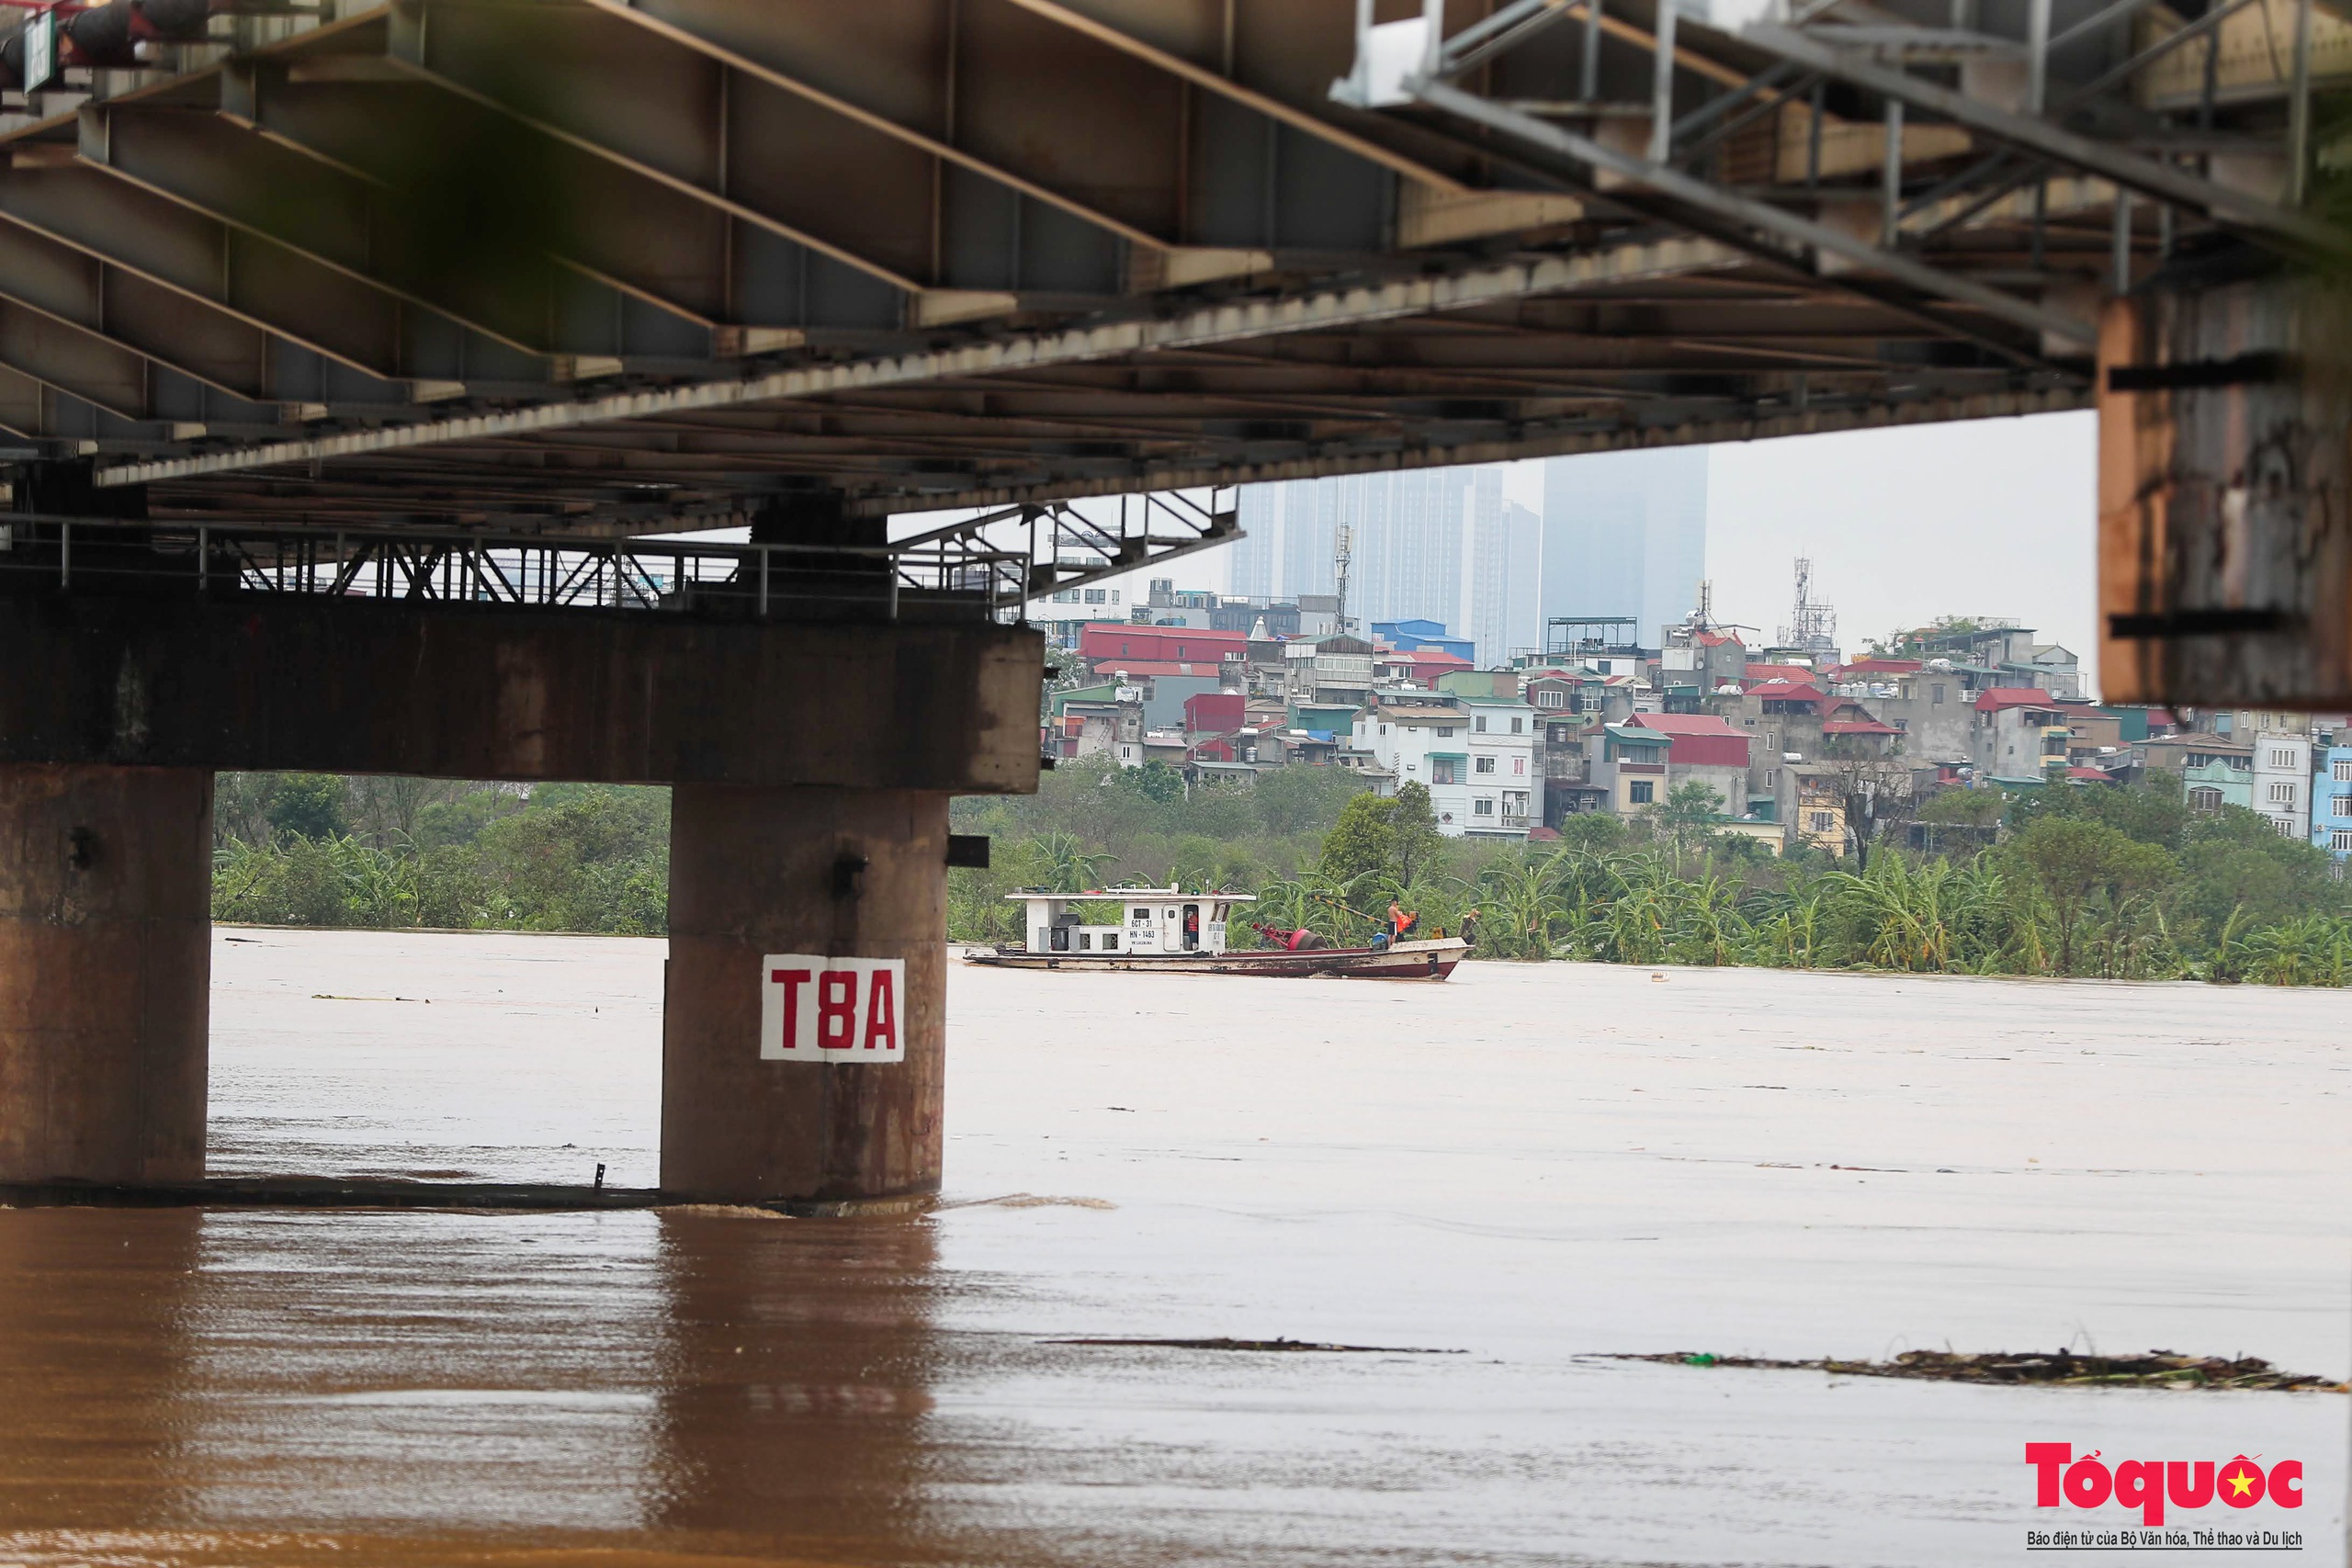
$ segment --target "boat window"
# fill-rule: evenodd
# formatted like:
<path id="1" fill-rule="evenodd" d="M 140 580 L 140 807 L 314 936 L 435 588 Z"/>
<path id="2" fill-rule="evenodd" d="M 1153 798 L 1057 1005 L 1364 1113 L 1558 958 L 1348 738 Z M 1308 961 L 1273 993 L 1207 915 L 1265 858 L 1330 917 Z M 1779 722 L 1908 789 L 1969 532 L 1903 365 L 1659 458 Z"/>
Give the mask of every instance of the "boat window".
<path id="1" fill-rule="evenodd" d="M 1173 906 L 1165 909 L 1165 918 L 1171 920 L 1177 919 L 1178 911 Z"/>
<path id="2" fill-rule="evenodd" d="M 1070 930 L 1066 926 L 1057 925 L 1050 932 L 1050 951 L 1066 952 L 1070 950 Z"/>
<path id="3" fill-rule="evenodd" d="M 1114 951 L 1118 949 L 1120 938 L 1118 932 L 1105 932 L 1102 939 L 1102 948 L 1106 951 Z"/>
<path id="4" fill-rule="evenodd" d="M 1092 933 L 1081 931 L 1079 938 L 1079 946 L 1080 950 L 1091 950 L 1092 946 Z"/>

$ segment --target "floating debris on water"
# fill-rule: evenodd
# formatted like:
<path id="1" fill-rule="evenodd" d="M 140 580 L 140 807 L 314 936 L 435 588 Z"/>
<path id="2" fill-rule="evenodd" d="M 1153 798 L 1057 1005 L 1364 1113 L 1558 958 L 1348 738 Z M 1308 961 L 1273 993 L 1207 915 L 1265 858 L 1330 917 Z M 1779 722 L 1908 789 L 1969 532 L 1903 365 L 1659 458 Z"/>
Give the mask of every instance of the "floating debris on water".
<path id="1" fill-rule="evenodd" d="M 2314 1374 L 2288 1373 L 2259 1358 L 2199 1358 L 2157 1348 L 2138 1356 L 2080 1355 L 2064 1349 L 2051 1354 L 1987 1353 L 1966 1354 L 1932 1350 L 1905 1351 L 1891 1360 L 1784 1359 L 1698 1352 L 1621 1353 L 1592 1358 L 1706 1367 L 1816 1371 L 1847 1375 L 1980 1383 L 2038 1383 L 2070 1386 L 2137 1386 L 2345 1393 L 2352 1388 Z"/>

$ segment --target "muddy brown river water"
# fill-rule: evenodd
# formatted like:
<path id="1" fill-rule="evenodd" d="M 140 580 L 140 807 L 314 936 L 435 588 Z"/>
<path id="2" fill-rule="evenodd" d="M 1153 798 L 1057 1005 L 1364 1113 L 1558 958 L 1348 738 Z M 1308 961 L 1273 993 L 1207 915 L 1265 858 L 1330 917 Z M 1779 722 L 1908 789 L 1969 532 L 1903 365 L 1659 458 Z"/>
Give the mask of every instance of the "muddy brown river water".
<path id="1" fill-rule="evenodd" d="M 706 1213 L 0 1210 L 0 1563 L 1097 1564 L 1969 1563 L 2024 1561 L 2027 1529 L 2136 1523 L 2120 1510 L 2037 1511 L 2023 1443 L 2061 1440 L 2115 1458 L 2304 1461 L 2305 1506 L 2172 1519 L 2297 1532 L 2296 1563 L 2341 1563 L 2347 1404 L 2342 1395 L 1957 1386 L 1596 1360 L 1618 1350 L 1880 1358 L 1910 1347 L 2246 1353 L 2341 1378 L 2352 1359 L 2352 1254 L 2344 1223 L 2352 1059 L 2342 993 L 1472 964 L 1444 986 L 958 972 L 952 977 L 948 1191 L 929 1217 L 842 1222 Z M 654 1181 L 661 942 L 223 930 L 214 957 L 214 1173 L 312 1172 L 559 1181 Z M 1347 1355 L 1069 1345 L 1061 1339 L 1227 1337 L 1396 1347 Z"/>

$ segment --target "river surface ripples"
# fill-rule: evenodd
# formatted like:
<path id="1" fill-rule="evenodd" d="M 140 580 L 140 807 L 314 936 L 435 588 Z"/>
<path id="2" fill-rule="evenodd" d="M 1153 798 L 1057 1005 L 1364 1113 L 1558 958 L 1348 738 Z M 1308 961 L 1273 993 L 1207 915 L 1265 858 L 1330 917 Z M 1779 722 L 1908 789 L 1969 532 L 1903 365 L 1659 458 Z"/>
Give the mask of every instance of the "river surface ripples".
<path id="1" fill-rule="evenodd" d="M 1919 1563 L 2012 1562 L 2038 1513 L 2022 1444 L 2063 1440 L 2117 1459 L 2303 1458 L 2309 1503 L 2232 1522 L 2301 1529 L 2312 1565 L 2342 1562 L 2346 1402 L 2341 1396 L 1972 1387 L 1608 1361 L 1610 1351 L 1882 1358 L 1912 1347 L 2247 1354 L 2342 1378 L 2352 1312 L 2344 1214 L 2352 1065 L 2342 992 L 1470 964 L 1445 986 L 957 971 L 952 977 L 947 1192 L 934 1213 L 906 1219 L 792 1220 L 712 1210 L 545 1213 L 55 1209 L 0 1212 L 0 1563 L 1191 1564 Z M 651 1185 L 656 1178 L 661 942 L 222 930 L 215 938 L 212 1171 L 413 1177 Z M 1225 1337 L 1383 1346 L 1377 1353 L 1259 1352 L 1062 1342 Z"/>

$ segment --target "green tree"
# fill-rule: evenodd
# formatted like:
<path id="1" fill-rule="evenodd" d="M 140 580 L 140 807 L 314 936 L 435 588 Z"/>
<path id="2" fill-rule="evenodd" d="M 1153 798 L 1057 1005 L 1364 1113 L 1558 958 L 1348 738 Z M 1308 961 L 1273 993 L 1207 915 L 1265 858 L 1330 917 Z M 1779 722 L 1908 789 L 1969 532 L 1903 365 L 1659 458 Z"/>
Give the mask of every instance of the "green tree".
<path id="1" fill-rule="evenodd" d="M 2121 914 L 2124 899 L 2164 885 L 2178 875 L 2178 863 L 2160 847 L 2141 843 L 2107 824 L 2070 818 L 2046 816 L 2033 823 L 2015 842 L 2016 855 L 2051 906 L 2058 941 L 2058 973 L 2073 974 L 2075 947 L 2086 920 L 2102 912 L 2111 917 Z"/>
<path id="2" fill-rule="evenodd" d="M 1050 892 L 1077 893 L 1093 889 L 1102 867 L 1115 863 L 1119 857 L 1104 852 L 1087 852 L 1082 840 L 1073 834 L 1054 832 L 1040 836 L 1030 842 L 1031 858 L 1043 868 L 1042 886 Z"/>
<path id="3" fill-rule="evenodd" d="M 1712 825 L 1723 813 L 1723 796 L 1702 781 L 1692 780 L 1670 788 L 1665 799 L 1645 809 L 1643 815 L 1655 835 L 1669 843 L 1678 871 L 1688 852 L 1704 843 L 1712 835 Z"/>
<path id="4" fill-rule="evenodd" d="M 1403 784 L 1394 799 L 1392 818 L 1391 871 L 1398 882 L 1408 887 L 1415 886 L 1441 863 L 1445 848 L 1427 787 L 1418 783 Z"/>
<path id="5" fill-rule="evenodd" d="M 1989 828 L 1998 824 L 2008 805 L 1998 789 L 1976 789 L 1947 788 L 1931 796 L 1918 810 L 1916 820 L 1931 824 Z"/>
<path id="6" fill-rule="evenodd" d="M 1348 801 L 1364 791 L 1362 778 L 1351 770 L 1338 767 L 1286 766 L 1261 773 L 1249 795 L 1263 830 L 1277 835 L 1328 830 Z"/>
<path id="7" fill-rule="evenodd" d="M 1396 835 L 1395 820 L 1397 799 L 1364 792 L 1349 800 L 1323 843 L 1316 869 L 1326 884 L 1343 886 L 1368 876 L 1383 874 L 1395 863 Z"/>
<path id="8" fill-rule="evenodd" d="M 347 829 L 345 781 L 338 775 L 321 773 L 290 773 L 279 775 L 266 809 L 266 818 L 274 830 L 316 840 L 341 837 Z"/>
<path id="9" fill-rule="evenodd" d="M 1153 759 L 1130 772 L 1132 787 L 1147 798 L 1164 806 L 1181 803 L 1186 798 L 1187 787 L 1182 772 L 1164 761 Z"/>

